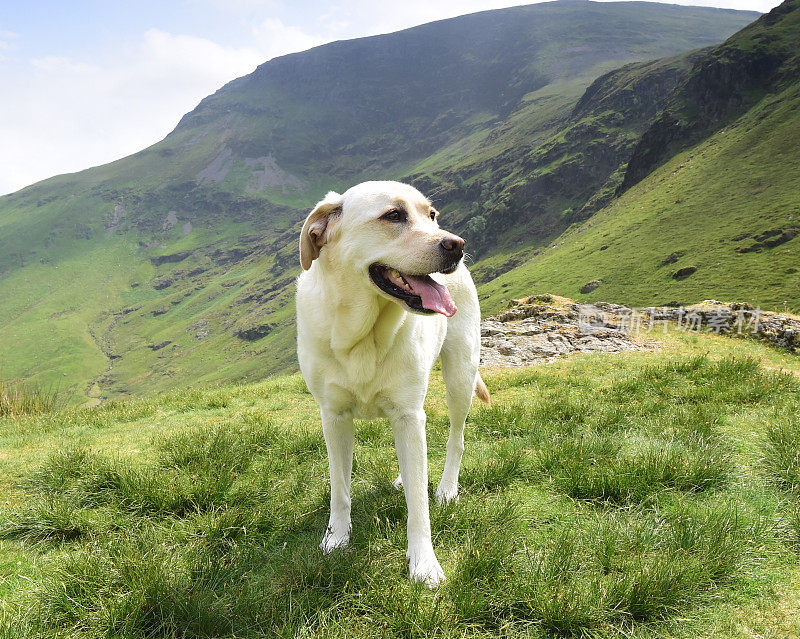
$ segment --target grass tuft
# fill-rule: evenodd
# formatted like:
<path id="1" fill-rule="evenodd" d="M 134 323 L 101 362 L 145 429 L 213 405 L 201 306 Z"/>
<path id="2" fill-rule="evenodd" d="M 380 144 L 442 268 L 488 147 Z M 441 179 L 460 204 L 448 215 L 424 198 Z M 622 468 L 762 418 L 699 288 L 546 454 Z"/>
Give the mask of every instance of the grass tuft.
<path id="1" fill-rule="evenodd" d="M 20 380 L 5 380 L 0 378 L 0 417 L 16 417 L 28 415 L 36 415 L 53 411 L 59 405 L 59 394 L 57 390 L 51 389 L 46 389 L 42 386 L 30 381 L 24 382 Z"/>
<path id="2" fill-rule="evenodd" d="M 800 419 L 793 415 L 789 417 L 775 418 L 779 420 L 768 425 L 766 432 L 766 440 L 763 447 L 764 451 L 764 462 L 768 473 L 777 484 L 784 489 L 794 492 L 800 492 Z"/>
<path id="3" fill-rule="evenodd" d="M 90 519 L 86 511 L 74 508 L 74 505 L 66 501 L 46 499 L 35 503 L 27 510 L 17 513 L 13 513 L 9 519 L 0 523 L 0 539 L 17 539 L 30 542 L 63 542 L 75 540 L 86 534 L 90 529 Z"/>

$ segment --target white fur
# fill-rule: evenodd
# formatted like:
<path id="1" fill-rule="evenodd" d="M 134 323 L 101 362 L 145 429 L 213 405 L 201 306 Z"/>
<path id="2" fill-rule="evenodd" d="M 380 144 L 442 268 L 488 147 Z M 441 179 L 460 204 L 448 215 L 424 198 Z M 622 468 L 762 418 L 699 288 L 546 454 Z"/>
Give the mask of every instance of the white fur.
<path id="1" fill-rule="evenodd" d="M 411 578 L 434 588 L 446 578 L 434 554 L 431 538 L 427 485 L 428 479 L 424 403 L 432 364 L 441 356 L 451 425 L 444 472 L 435 495 L 441 503 L 456 499 L 463 446 L 464 425 L 478 377 L 480 314 L 475 286 L 463 262 L 449 276 L 437 273 L 432 276 L 447 286 L 459 310 L 451 317 L 410 313 L 406 306 L 377 288 L 368 276 L 368 266 L 376 261 L 406 272 L 421 273 L 437 259 L 436 245 L 446 235 L 430 217 L 430 203 L 414 188 L 397 182 L 369 182 L 356 186 L 341 195 L 330 193 L 309 216 L 303 233 L 313 226 L 313 235 L 300 238 L 305 270 L 297 282 L 298 358 L 307 386 L 319 404 L 330 466 L 331 488 L 330 520 L 320 548 L 326 553 L 348 544 L 350 532 L 350 488 L 354 440 L 353 419 L 385 416 L 391 421 L 400 469 L 397 485 L 403 485 L 408 509 L 408 558 Z M 409 221 L 403 229 L 379 219 L 381 213 L 400 201 L 410 212 Z"/>

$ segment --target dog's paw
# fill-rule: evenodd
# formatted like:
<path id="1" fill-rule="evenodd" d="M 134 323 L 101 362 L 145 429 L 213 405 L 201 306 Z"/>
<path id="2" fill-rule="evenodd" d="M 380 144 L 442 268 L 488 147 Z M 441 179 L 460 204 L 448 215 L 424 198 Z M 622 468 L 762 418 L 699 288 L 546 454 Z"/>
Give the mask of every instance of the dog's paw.
<path id="1" fill-rule="evenodd" d="M 445 505 L 456 502 L 459 500 L 458 485 L 447 485 L 440 483 L 436 491 L 436 497 L 438 505 Z"/>
<path id="2" fill-rule="evenodd" d="M 399 491 L 403 489 L 403 486 L 402 475 L 399 474 L 396 479 L 392 482 L 392 486 L 397 490 Z"/>
<path id="3" fill-rule="evenodd" d="M 417 583 L 422 583 L 432 589 L 436 588 L 446 580 L 445 575 L 434 553 L 432 548 L 413 550 L 410 547 L 407 554 L 409 565 L 410 578 Z"/>
<path id="4" fill-rule="evenodd" d="M 345 532 L 334 531 L 329 525 L 319 547 L 324 554 L 328 554 L 337 549 L 344 548 L 349 545 L 350 535 L 349 527 L 343 527 Z"/>

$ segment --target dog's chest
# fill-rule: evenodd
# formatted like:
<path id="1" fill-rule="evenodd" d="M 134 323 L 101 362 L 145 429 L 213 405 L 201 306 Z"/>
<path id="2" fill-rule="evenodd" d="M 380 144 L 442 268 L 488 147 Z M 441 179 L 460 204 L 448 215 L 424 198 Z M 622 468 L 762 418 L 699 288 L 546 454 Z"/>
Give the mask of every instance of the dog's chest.
<path id="1" fill-rule="evenodd" d="M 392 369 L 392 356 L 386 357 L 379 360 L 364 358 L 358 355 L 344 356 L 335 357 L 337 366 L 332 367 L 332 375 L 328 379 L 341 389 L 347 397 L 347 403 L 359 417 L 367 419 L 381 416 L 382 412 L 381 408 L 384 398 L 393 394 L 393 386 L 402 379 L 403 373 L 399 371 L 394 376 L 388 375 L 387 371 Z"/>
<path id="2" fill-rule="evenodd" d="M 402 405 L 418 406 L 424 398 L 429 372 L 440 350 L 446 331 L 445 318 L 414 315 L 407 313 L 394 303 L 376 304 L 375 308 L 367 306 L 361 316 L 349 307 L 327 309 L 324 304 L 317 315 L 306 313 L 301 317 L 301 310 L 311 305 L 299 295 L 298 304 L 298 352 L 301 368 L 310 389 L 320 403 L 332 410 L 352 412 L 362 418 L 373 418 L 383 415 L 387 407 Z"/>
<path id="3" fill-rule="evenodd" d="M 367 345 L 355 352 L 333 354 L 326 376 L 327 388 L 335 387 L 340 407 L 350 409 L 358 418 L 369 419 L 384 416 L 386 407 L 400 405 L 417 406 L 424 398 L 429 373 L 436 356 L 436 342 L 429 344 L 418 342 L 408 349 L 409 342 L 403 341 L 385 352 Z"/>
<path id="4" fill-rule="evenodd" d="M 424 393 L 409 393 L 407 389 L 391 386 L 381 386 L 377 384 L 342 386 L 341 408 L 350 411 L 355 418 L 366 419 L 374 419 L 382 417 L 389 417 L 390 413 L 399 406 L 416 406 L 424 397 Z"/>

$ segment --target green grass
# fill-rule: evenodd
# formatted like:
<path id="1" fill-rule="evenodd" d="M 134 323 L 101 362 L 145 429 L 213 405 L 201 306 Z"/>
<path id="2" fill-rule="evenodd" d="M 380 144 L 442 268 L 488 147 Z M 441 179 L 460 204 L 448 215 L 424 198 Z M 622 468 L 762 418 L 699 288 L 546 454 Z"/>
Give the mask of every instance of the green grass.
<path id="1" fill-rule="evenodd" d="M 580 301 L 611 300 L 637 306 L 668 303 L 690 304 L 705 299 L 740 300 L 774 310 L 797 307 L 800 272 L 796 267 L 800 253 L 800 237 L 758 252 L 738 252 L 751 246 L 757 236 L 769 230 L 797 227 L 800 211 L 797 206 L 800 162 L 796 149 L 800 141 L 800 85 L 794 85 L 779 94 L 767 96 L 732 125 L 671 160 L 586 222 L 577 223 L 538 255 L 481 287 L 482 306 L 487 313 L 500 309 L 505 299 L 538 293 L 558 293 Z M 678 280 L 672 276 L 678 269 L 690 266 L 698 268 L 689 278 Z M 601 279 L 602 283 L 590 293 L 580 293 L 582 285 Z M 678 261 L 664 266 L 664 261 L 671 253 L 679 253 Z"/>
<path id="2" fill-rule="evenodd" d="M 0 377 L 0 417 L 12 417 L 50 412 L 58 405 L 59 395 L 56 390 L 47 389 L 31 381 L 24 382 L 20 380 L 4 380 Z"/>
<path id="3" fill-rule="evenodd" d="M 765 465 L 770 476 L 778 485 L 787 490 L 794 492 L 800 491 L 800 421 L 796 419 L 779 421 L 768 425 L 767 436 L 764 448 L 764 457 Z"/>
<path id="4" fill-rule="evenodd" d="M 391 429 L 385 420 L 358 423 L 353 485 L 353 535 L 351 548 L 324 557 L 317 547 L 327 520 L 327 462 L 316 406 L 298 375 L 205 391 L 188 391 L 0 421 L 0 536 L 0 637 L 69 637 L 461 636 L 748 636 L 746 632 L 796 631 L 800 620 L 782 608 L 800 596 L 795 580 L 800 533 L 795 484 L 784 468 L 797 469 L 799 377 L 772 369 L 785 356 L 757 344 L 716 336 L 674 334 L 666 336 L 662 352 L 576 357 L 539 368 L 484 371 L 494 406 L 475 406 L 469 419 L 459 502 L 445 507 L 432 506 L 433 542 L 449 580 L 435 593 L 408 581 L 405 563 L 405 503 L 390 484 L 397 471 Z M 443 467 L 447 422 L 442 381 L 436 375 L 426 402 L 432 487 Z M 717 357 L 702 355 L 719 344 Z"/>

